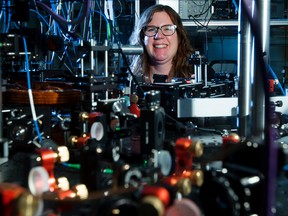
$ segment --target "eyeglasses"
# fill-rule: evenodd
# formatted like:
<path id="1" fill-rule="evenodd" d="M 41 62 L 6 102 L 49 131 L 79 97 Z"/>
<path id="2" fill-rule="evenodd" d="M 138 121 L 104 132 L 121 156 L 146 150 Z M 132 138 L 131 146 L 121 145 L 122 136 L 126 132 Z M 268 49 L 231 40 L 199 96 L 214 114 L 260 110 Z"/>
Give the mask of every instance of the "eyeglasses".
<path id="1" fill-rule="evenodd" d="M 168 24 L 169 25 L 164 25 L 159 27 L 153 26 L 145 26 L 143 29 L 144 34 L 149 37 L 152 37 L 156 35 L 159 29 L 160 29 L 163 35 L 166 36 L 170 36 L 174 34 L 176 30 L 177 26 L 176 25 Z"/>

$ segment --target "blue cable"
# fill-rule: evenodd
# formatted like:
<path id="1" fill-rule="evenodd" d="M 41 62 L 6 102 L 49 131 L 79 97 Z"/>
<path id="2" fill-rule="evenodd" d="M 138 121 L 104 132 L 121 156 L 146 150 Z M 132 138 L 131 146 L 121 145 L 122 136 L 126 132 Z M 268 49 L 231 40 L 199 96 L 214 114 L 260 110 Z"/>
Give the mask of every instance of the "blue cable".
<path id="1" fill-rule="evenodd" d="M 47 62 L 46 60 L 45 63 L 45 64 L 49 65 L 53 65 L 52 64 L 54 60 L 55 54 L 54 50 L 52 53 L 51 61 Z"/>
<path id="2" fill-rule="evenodd" d="M 235 0 L 232 0 L 233 5 L 235 6 L 235 9 L 238 13 L 239 9 L 239 5 L 238 7 L 239 2 L 238 1 L 238 5 Z"/>
<path id="3" fill-rule="evenodd" d="M 8 15 L 8 19 L 7 23 L 6 34 L 8 32 L 10 27 L 11 19 L 12 14 L 11 13 L 7 13 L 10 15 Z M 8 3 L 8 6 L 10 9 L 11 5 L 11 1 L 6 2 Z"/>
<path id="4" fill-rule="evenodd" d="M 101 12 L 96 10 L 91 10 L 94 12 L 99 13 L 102 17 L 103 15 L 104 20 L 105 19 L 107 26 L 107 39 L 109 40 L 111 36 L 110 29 L 110 24 L 106 16 L 104 16 L 106 15 Z"/>
<path id="5" fill-rule="evenodd" d="M 45 19 L 38 11 L 31 9 L 29 10 L 37 14 L 45 23 L 49 28 L 49 24 Z"/>
<path id="6" fill-rule="evenodd" d="M 61 31 L 59 26 L 57 22 L 54 22 L 55 27 L 53 33 L 56 35 L 61 35 Z M 50 0 L 51 8 L 51 10 L 55 12 L 56 14 L 57 10 L 57 6 L 55 2 L 54 0 L 54 2 L 51 0 Z"/>
<path id="7" fill-rule="evenodd" d="M 71 60 L 70 56 L 67 50 L 68 47 L 66 46 L 64 49 L 64 51 L 68 60 L 69 63 L 72 67 L 73 65 L 73 64 Z"/>
<path id="8" fill-rule="evenodd" d="M 273 78 L 278 80 L 278 79 L 275 73 L 271 67 L 272 66 L 268 65 L 269 69 L 270 72 Z M 277 83 L 277 84 L 281 91 L 284 96 L 286 95 L 286 94 L 280 82 Z"/>
<path id="9" fill-rule="evenodd" d="M 0 3 L 3 5 L 1 5 L 0 18 L 0 22 L 2 19 L 2 17 L 4 17 L 3 20 L 3 29 L 1 26 L 1 33 L 2 31 L 3 30 L 5 29 L 5 25 L 6 15 L 4 12 L 5 11 L 4 6 L 5 8 L 4 2 Z"/>
<path id="10" fill-rule="evenodd" d="M 95 10 L 93 10 L 93 12 L 97 12 L 98 13 L 105 19 L 107 26 L 107 39 L 110 40 L 111 38 L 111 29 L 110 24 L 106 16 L 102 11 L 102 10 L 97 0 L 96 1 L 96 3 L 99 9 L 99 11 Z"/>
<path id="11" fill-rule="evenodd" d="M 25 55 L 25 67 L 27 75 L 27 79 L 28 91 L 30 106 L 33 120 L 35 128 L 38 138 L 41 144 L 42 141 L 42 137 L 38 126 L 37 118 L 35 110 L 35 106 L 34 104 L 32 91 L 30 77 L 29 63 L 28 52 L 26 40 L 26 39 L 23 35 L 23 40 Z"/>

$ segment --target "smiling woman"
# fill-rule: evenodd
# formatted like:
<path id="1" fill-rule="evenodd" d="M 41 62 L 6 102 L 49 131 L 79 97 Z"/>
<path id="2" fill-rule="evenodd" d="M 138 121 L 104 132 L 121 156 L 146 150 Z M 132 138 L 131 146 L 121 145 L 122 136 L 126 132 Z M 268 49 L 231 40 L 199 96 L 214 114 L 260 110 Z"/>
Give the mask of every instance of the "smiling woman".
<path id="1" fill-rule="evenodd" d="M 144 11 L 130 38 L 130 45 L 139 45 L 143 46 L 144 50 L 143 54 L 133 57 L 131 66 L 133 72 L 137 75 L 142 75 L 145 81 L 149 83 L 153 83 L 153 75 L 158 75 L 167 76 L 166 82 L 168 82 L 173 78 L 190 78 L 193 73 L 193 67 L 189 65 L 188 60 L 193 52 L 194 51 L 191 45 L 186 32 L 183 26 L 180 16 L 169 6 L 157 4 L 150 7 Z"/>

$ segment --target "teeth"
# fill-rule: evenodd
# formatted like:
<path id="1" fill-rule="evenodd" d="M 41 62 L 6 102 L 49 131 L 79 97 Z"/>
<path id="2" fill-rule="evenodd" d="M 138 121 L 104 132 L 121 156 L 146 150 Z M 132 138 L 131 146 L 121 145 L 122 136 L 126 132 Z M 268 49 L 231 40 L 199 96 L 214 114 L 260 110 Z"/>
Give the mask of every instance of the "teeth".
<path id="1" fill-rule="evenodd" d="M 153 47 L 158 48 L 164 48 L 168 46 L 166 45 L 156 45 Z"/>

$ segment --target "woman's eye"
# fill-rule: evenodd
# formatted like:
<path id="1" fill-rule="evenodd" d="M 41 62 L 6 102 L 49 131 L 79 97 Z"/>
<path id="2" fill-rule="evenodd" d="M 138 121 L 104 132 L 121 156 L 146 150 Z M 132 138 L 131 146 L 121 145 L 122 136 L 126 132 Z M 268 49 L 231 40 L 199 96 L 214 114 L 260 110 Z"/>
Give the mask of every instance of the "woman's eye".
<path id="1" fill-rule="evenodd" d="M 171 26 L 162 26 L 162 29 L 166 31 L 167 31 L 171 30 Z"/>

